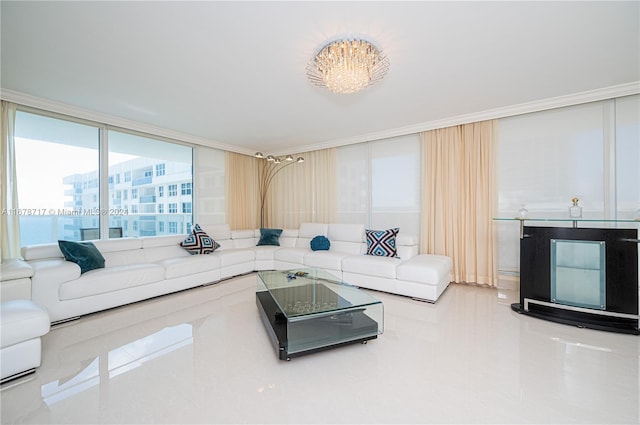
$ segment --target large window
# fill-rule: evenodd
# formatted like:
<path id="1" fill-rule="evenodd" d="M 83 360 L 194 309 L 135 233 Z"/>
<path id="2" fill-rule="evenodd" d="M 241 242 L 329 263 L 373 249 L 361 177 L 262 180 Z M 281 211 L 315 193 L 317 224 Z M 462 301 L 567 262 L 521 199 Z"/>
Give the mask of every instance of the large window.
<path id="1" fill-rule="evenodd" d="M 20 219 L 22 245 L 54 242 L 59 239 L 74 240 L 96 239 L 101 233 L 106 237 L 129 237 L 157 235 L 157 229 L 169 229 L 169 234 L 185 228 L 187 223 L 192 223 L 192 165 L 193 151 L 191 147 L 147 137 L 143 137 L 109 129 L 102 125 L 68 120 L 27 111 L 19 110 L 16 115 L 16 160 L 19 208 L 22 213 Z M 156 213 L 156 187 L 173 186 L 178 201 L 183 205 L 190 205 L 184 211 L 162 214 Z M 107 152 L 108 169 L 101 170 L 100 151 Z M 171 220 L 175 226 L 157 225 Z M 177 187 L 190 188 L 182 193 L 177 193 Z"/>
<path id="2" fill-rule="evenodd" d="M 338 183 L 338 223 L 364 223 L 368 228 L 382 229 L 399 227 L 402 234 L 418 236 L 420 219 L 420 145 L 419 134 L 408 135 L 378 141 L 358 144 L 338 148 L 337 161 Z"/>
<path id="3" fill-rule="evenodd" d="M 130 231 L 122 232 L 129 237 L 158 235 L 159 222 L 166 223 L 170 221 L 181 224 L 176 228 L 184 228 L 184 223 L 193 221 L 191 209 L 178 211 L 177 204 L 170 204 L 168 213 L 156 212 L 156 205 L 165 185 L 173 189 L 180 202 L 191 205 L 193 201 L 191 191 L 178 193 L 177 187 L 192 187 L 192 163 L 193 151 L 191 147 L 118 131 L 108 131 L 110 173 L 130 173 L 131 181 L 123 185 L 131 186 L 132 198 L 128 208 L 113 204 L 109 207 L 116 213 L 110 216 L 110 227 L 123 227 L 123 222 L 139 223 L 129 227 Z M 121 189 L 115 186 L 112 190 Z"/>
<path id="4" fill-rule="evenodd" d="M 568 210 L 572 197 L 578 197 L 583 208 L 583 218 L 602 219 L 615 219 L 634 218 L 640 205 L 640 172 L 638 166 L 640 162 L 640 95 L 586 104 L 501 119 L 499 123 L 499 159 L 498 163 L 499 217 L 515 217 L 518 209 L 524 206 L 532 218 L 569 218 Z M 519 223 L 501 222 L 495 225 L 499 228 L 499 271 L 504 275 L 519 272 Z M 605 226 L 604 222 L 580 223 L 580 227 Z M 550 222 L 545 224 L 563 226 L 567 223 Z"/>
<path id="5" fill-rule="evenodd" d="M 99 128 L 92 126 L 19 111 L 16 115 L 15 131 L 16 137 L 16 158 L 19 210 L 24 213 L 20 215 L 21 244 L 26 245 L 53 242 L 59 239 L 80 240 L 83 229 L 97 228 L 100 220 L 99 210 L 94 209 L 93 199 L 99 195 L 98 177 L 99 159 Z"/>

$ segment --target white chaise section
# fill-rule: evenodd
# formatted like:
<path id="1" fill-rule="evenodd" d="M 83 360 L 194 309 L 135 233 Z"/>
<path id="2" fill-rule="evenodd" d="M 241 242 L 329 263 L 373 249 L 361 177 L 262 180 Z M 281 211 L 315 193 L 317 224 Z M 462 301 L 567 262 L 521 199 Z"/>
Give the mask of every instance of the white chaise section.
<path id="1" fill-rule="evenodd" d="M 46 311 L 29 300 L 13 300 L 0 303 L 0 381 L 12 379 L 34 371 L 41 363 L 41 336 L 47 334 L 50 328 L 50 321 Z"/>

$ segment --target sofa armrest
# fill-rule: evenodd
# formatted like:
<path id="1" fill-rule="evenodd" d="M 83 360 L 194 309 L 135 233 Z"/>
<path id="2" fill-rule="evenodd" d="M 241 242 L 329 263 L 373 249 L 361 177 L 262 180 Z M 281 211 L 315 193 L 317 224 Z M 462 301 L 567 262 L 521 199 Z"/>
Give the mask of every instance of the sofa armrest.
<path id="1" fill-rule="evenodd" d="M 18 259 L 8 260 L 0 264 L 0 299 L 3 301 L 26 299 L 31 299 L 31 280 L 34 270 L 28 262 Z"/>
<path id="2" fill-rule="evenodd" d="M 43 260 L 30 263 L 34 270 L 34 274 L 31 279 L 32 281 L 32 297 L 33 301 L 46 307 L 60 301 L 59 289 L 61 284 L 79 278 L 81 274 L 80 267 L 75 263 L 63 260 Z"/>
<path id="3" fill-rule="evenodd" d="M 29 263 L 23 260 L 18 259 L 14 259 L 5 261 L 0 264 L 0 280 L 1 282 L 26 278 L 31 278 L 35 272 Z"/>

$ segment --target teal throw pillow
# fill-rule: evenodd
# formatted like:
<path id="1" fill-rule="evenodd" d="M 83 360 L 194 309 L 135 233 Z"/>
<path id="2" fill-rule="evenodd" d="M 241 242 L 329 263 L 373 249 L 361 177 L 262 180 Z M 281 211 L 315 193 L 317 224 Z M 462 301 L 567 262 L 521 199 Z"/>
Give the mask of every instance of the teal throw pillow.
<path id="1" fill-rule="evenodd" d="M 279 238 L 282 232 L 282 229 L 277 229 L 261 228 L 260 231 L 261 235 L 259 240 L 257 246 L 269 245 L 276 246 L 280 246 L 279 242 Z"/>
<path id="2" fill-rule="evenodd" d="M 328 238 L 324 236 L 320 235 L 318 235 L 313 238 L 310 242 L 310 246 L 313 251 L 324 250 L 329 250 L 330 246 L 330 242 Z"/>
<path id="3" fill-rule="evenodd" d="M 66 260 L 78 264 L 81 270 L 81 274 L 91 270 L 105 267 L 105 259 L 92 242 L 76 242 L 60 240 L 58 242 L 60 249 Z"/>

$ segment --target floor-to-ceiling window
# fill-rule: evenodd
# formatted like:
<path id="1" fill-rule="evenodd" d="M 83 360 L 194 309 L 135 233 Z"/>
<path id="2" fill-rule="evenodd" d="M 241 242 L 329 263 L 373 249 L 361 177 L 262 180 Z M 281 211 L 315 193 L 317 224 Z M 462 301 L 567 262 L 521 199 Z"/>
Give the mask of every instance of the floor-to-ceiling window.
<path id="1" fill-rule="evenodd" d="M 16 116 L 16 157 L 22 245 L 53 242 L 59 239 L 74 240 L 86 240 L 104 237 L 129 237 L 187 233 L 193 223 L 194 202 L 193 179 L 193 147 L 149 136 L 133 134 L 99 124 L 25 110 L 19 110 Z"/>
<path id="2" fill-rule="evenodd" d="M 80 240 L 82 229 L 98 227 L 100 216 L 99 210 L 94 212 L 93 207 L 97 207 L 100 193 L 99 176 L 99 127 L 26 112 L 18 111 L 16 115 L 15 134 L 18 199 L 20 215 L 21 244 L 26 245 L 50 242 L 60 239 Z"/>
<path id="3" fill-rule="evenodd" d="M 420 223 L 420 144 L 419 135 L 413 134 L 376 141 L 346 146 L 338 148 L 337 155 L 338 190 L 338 221 L 342 223 L 364 223 L 368 228 L 382 229 L 398 227 L 403 234 L 418 236 Z"/>
<path id="4" fill-rule="evenodd" d="M 109 206 L 110 212 L 109 225 L 111 229 L 122 229 L 123 236 L 151 236 L 175 233 L 188 233 L 193 222 L 192 206 L 193 202 L 192 179 L 193 147 L 162 141 L 148 137 L 111 130 L 108 133 L 109 159 Z"/>
<path id="5" fill-rule="evenodd" d="M 572 204 L 572 198 L 578 197 L 584 219 L 639 219 L 640 194 L 640 95 L 626 97 L 533 113 L 501 119 L 499 123 L 499 149 L 498 172 L 499 198 L 498 217 L 514 218 L 520 208 L 526 208 L 529 218 L 546 218 L 569 219 L 569 208 Z M 517 274 L 519 270 L 519 226 L 517 222 L 500 222 L 495 224 L 499 232 L 499 270 L 502 275 Z M 582 222 L 581 227 L 621 226 L 622 224 L 599 222 Z M 565 222 L 550 222 L 545 225 L 567 226 Z"/>

